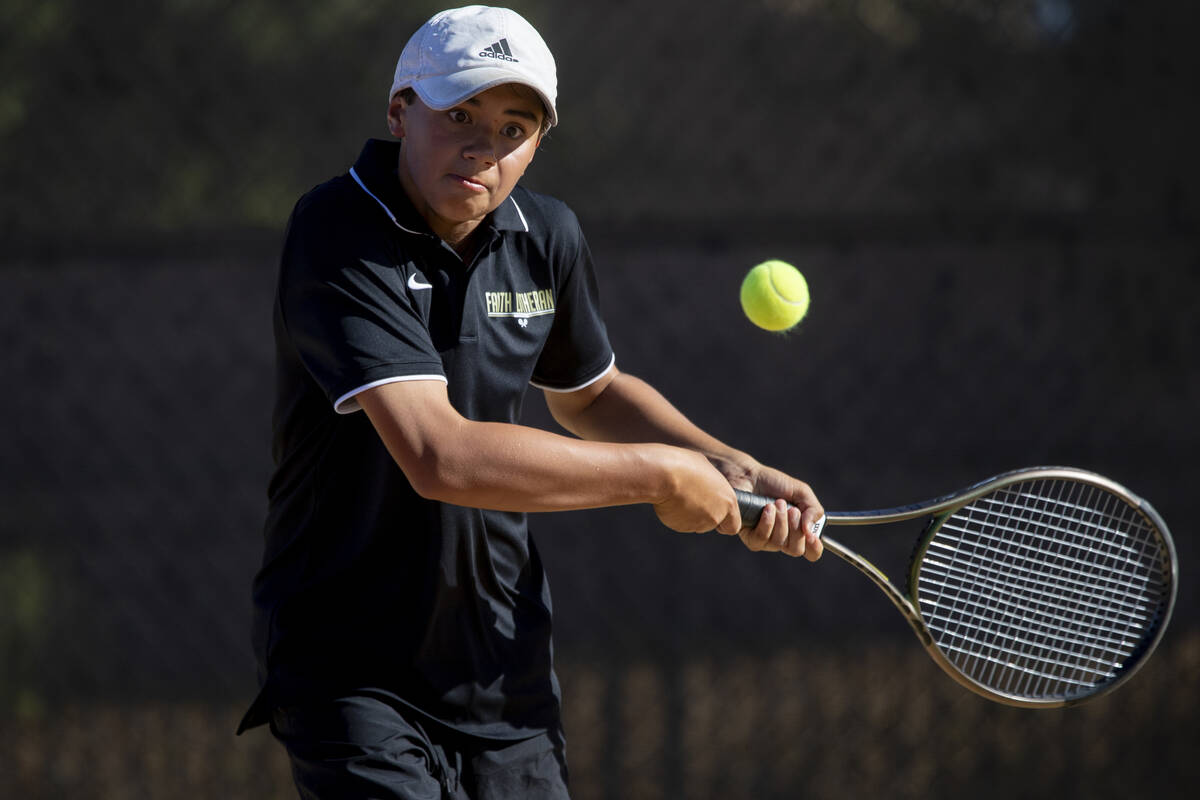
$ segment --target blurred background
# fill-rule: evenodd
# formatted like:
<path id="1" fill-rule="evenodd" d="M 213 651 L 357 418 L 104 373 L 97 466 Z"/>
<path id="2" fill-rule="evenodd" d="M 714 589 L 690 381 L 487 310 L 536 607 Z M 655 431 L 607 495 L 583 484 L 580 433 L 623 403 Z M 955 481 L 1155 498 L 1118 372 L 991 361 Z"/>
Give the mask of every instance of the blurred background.
<path id="1" fill-rule="evenodd" d="M 1103 472 L 1151 500 L 1172 527 L 1183 568 L 1178 608 L 1161 647 L 1138 677 L 1113 694 L 1072 710 L 1028 711 L 995 706 L 960 689 L 928 660 L 900 617 L 855 570 L 831 557 L 816 565 L 746 552 L 734 539 L 668 533 L 644 507 L 534 517 L 532 524 L 555 590 L 557 648 L 575 798 L 1188 797 L 1200 778 L 1200 620 L 1197 601 L 1200 407 L 1200 6 L 1175 0 L 683 0 L 555 2 L 513 2 L 542 32 L 559 60 L 562 124 L 546 140 L 525 182 L 567 200 L 582 218 L 599 267 L 604 307 L 621 368 L 647 378 L 712 433 L 810 481 L 828 509 L 877 508 L 933 497 L 1019 465 L 1067 464 Z M 284 221 L 302 191 L 347 169 L 367 137 L 385 137 L 385 100 L 396 58 L 411 32 L 442 4 L 361 0 L 90 2 L 83 0 L 0 0 L 0 321 L 6 429 L 0 449 L 0 796 L 29 798 L 294 797 L 283 755 L 266 730 L 232 733 L 256 686 L 248 630 L 250 581 L 259 561 L 269 459 L 272 288 Z M 768 257 L 789 259 L 806 273 L 815 299 L 808 319 L 787 337 L 762 333 L 742 318 L 736 292 L 746 268 Z M 894 538 L 846 533 L 845 540 L 901 575 L 913 529 Z M 552 426 L 539 396 L 529 396 L 529 424 Z"/>

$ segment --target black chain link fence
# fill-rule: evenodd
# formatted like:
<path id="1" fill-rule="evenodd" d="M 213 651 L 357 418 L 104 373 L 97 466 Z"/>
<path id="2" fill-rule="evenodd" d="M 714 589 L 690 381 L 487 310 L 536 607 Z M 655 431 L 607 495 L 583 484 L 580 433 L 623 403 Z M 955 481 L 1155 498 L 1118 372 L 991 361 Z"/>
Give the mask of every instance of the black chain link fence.
<path id="1" fill-rule="evenodd" d="M 649 380 L 711 432 L 811 481 L 828 507 L 850 509 L 909 503 L 1019 465 L 1060 462 L 1105 472 L 1150 499 L 1173 527 L 1184 570 L 1175 622 L 1147 669 L 1119 692 L 1076 710 L 1033 712 L 991 706 L 942 677 L 877 590 L 832 557 L 816 565 L 748 553 L 730 539 L 667 533 L 641 507 L 537 516 L 532 524 L 553 583 L 574 795 L 587 798 L 1186 796 L 1199 778 L 1200 628 L 1194 584 L 1200 401 L 1200 114 L 1199 10 L 1165 0 L 787 0 L 520 4 L 559 58 L 563 125 L 546 140 L 527 181 L 572 203 L 591 236 L 619 365 Z M 336 1 L 121 3 L 0 0 L 0 323 L 8 429 L 0 455 L 0 796 L 29 798 L 294 797 L 282 753 L 267 733 L 231 734 L 255 687 L 248 641 L 249 583 L 260 556 L 272 377 L 269 306 L 282 224 L 299 192 L 347 167 L 366 136 L 382 136 L 385 93 L 402 42 L 439 4 Z M 790 336 L 765 335 L 741 318 L 735 291 L 745 268 L 769 256 L 791 260 L 807 273 L 815 298 L 809 318 Z M 906 559 L 909 540 L 850 538 L 886 567 Z M 539 399 L 529 397 L 529 423 L 551 425 Z"/>

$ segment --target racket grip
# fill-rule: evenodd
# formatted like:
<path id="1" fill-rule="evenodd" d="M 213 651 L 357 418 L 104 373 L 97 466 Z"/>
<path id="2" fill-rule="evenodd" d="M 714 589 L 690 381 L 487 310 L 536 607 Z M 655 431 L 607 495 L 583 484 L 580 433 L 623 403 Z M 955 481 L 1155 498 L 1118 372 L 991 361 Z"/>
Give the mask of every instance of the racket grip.
<path id="1" fill-rule="evenodd" d="M 765 506 L 774 502 L 770 498 L 741 490 L 735 489 L 736 496 L 744 528 L 753 528 L 759 520 Z M 812 524 L 816 534 L 819 537 L 828 518 L 824 515 Z"/>
<path id="2" fill-rule="evenodd" d="M 744 527 L 750 528 L 757 524 L 766 505 L 774 502 L 769 498 L 735 488 L 735 493 Z"/>

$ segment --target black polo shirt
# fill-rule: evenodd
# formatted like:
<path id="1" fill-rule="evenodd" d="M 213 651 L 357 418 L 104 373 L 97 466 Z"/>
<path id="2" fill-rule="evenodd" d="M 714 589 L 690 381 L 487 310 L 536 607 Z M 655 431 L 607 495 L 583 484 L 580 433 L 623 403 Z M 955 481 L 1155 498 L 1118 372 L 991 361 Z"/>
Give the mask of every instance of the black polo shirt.
<path id="1" fill-rule="evenodd" d="M 254 583 L 254 637 L 263 691 L 243 725 L 263 723 L 270 707 L 360 689 L 387 692 L 422 714 L 472 735 L 503 739 L 526 737 L 558 724 L 559 694 L 551 663 L 549 588 L 523 514 L 467 508 L 423 499 L 414 492 L 354 399 L 366 387 L 402 380 L 445 380 L 452 405 L 465 417 L 482 421 L 517 422 L 527 385 L 564 392 L 585 386 L 606 373 L 614 359 L 599 312 L 592 262 L 577 220 L 562 202 L 519 188 L 482 223 L 482 243 L 469 264 L 433 234 L 411 205 L 396 176 L 400 143 L 369 140 L 351 172 L 314 188 L 299 201 L 290 219 L 282 258 L 274 315 L 277 369 L 273 453 L 264 561 Z"/>

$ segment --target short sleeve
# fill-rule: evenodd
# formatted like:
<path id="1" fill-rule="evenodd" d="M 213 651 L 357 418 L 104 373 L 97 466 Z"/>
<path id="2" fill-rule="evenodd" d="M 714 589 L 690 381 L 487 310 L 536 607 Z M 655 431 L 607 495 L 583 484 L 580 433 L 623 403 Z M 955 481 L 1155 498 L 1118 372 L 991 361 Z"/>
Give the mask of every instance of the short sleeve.
<path id="1" fill-rule="evenodd" d="M 560 226 L 560 232 L 569 232 L 562 247 L 563 270 L 560 274 L 557 289 L 555 321 L 533 372 L 531 385 L 547 391 L 568 392 L 582 388 L 601 377 L 614 364 L 614 356 L 600 310 L 599 292 L 593 261 L 585 239 L 573 214 L 567 211 L 567 222 Z"/>
<path id="2" fill-rule="evenodd" d="M 352 397 L 359 390 L 393 380 L 429 378 L 445 380 L 443 366 L 420 313 L 407 290 L 391 242 L 378 232 L 358 227 L 342 213 L 322 213 L 322 201 L 300 203 L 289 224 L 283 252 L 277 298 L 279 322 L 301 362 L 339 413 L 358 409 Z"/>

